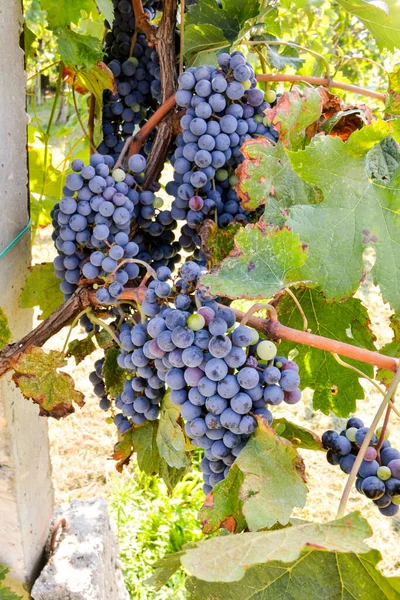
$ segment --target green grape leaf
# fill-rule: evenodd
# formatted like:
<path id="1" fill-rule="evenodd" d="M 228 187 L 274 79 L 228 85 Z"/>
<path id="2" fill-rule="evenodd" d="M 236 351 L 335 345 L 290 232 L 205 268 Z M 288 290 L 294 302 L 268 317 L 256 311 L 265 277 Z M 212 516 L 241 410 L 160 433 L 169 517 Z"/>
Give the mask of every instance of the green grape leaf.
<path id="1" fill-rule="evenodd" d="M 224 36 L 222 30 L 210 23 L 200 25 L 190 24 L 185 27 L 184 52 L 188 65 L 194 64 L 195 60 L 199 58 L 199 53 L 209 53 L 210 51 L 214 52 L 219 49 L 226 49 L 229 47 L 229 43 Z"/>
<path id="2" fill-rule="evenodd" d="M 6 577 L 10 570 L 4 565 L 0 564 L 0 600 L 22 600 L 22 597 L 12 592 L 10 588 L 4 586 L 4 581 Z"/>
<path id="3" fill-rule="evenodd" d="M 241 206 L 247 210 L 255 210 L 261 205 L 266 203 L 264 220 L 275 225 L 283 225 L 287 217 L 287 207 L 297 204 L 307 204 L 319 201 L 318 192 L 311 186 L 302 180 L 294 171 L 286 154 L 282 141 L 273 146 L 268 139 L 262 137 L 255 140 L 247 140 L 241 149 L 245 159 L 236 171 L 239 181 L 235 187 L 237 193 L 241 200 Z M 282 216 L 280 209 L 281 203 L 286 216 Z"/>
<path id="4" fill-rule="evenodd" d="M 137 454 L 138 465 L 140 469 L 149 475 L 158 474 L 160 475 L 169 489 L 172 490 L 187 472 L 188 468 L 186 467 L 178 469 L 169 466 L 167 462 L 160 456 L 157 441 L 157 437 L 159 421 L 149 421 L 142 426 L 132 429 L 132 440 L 134 449 Z"/>
<path id="5" fill-rule="evenodd" d="M 302 280 L 300 271 L 306 260 L 307 252 L 302 246 L 298 237 L 285 227 L 278 229 L 268 227 L 261 223 L 254 225 L 248 225 L 237 233 L 235 239 L 235 248 L 227 258 L 218 266 L 209 273 L 201 278 L 200 285 L 205 286 L 213 294 L 233 298 L 263 299 L 272 296 L 285 287 Z"/>
<path id="6" fill-rule="evenodd" d="M 173 404 L 170 399 L 170 394 L 166 394 L 163 399 L 160 413 L 158 429 L 156 438 L 158 450 L 160 455 L 166 462 L 169 466 L 178 469 L 185 468 L 190 466 L 190 458 L 186 451 L 186 445 L 185 436 L 183 432 L 179 407 Z"/>
<path id="7" fill-rule="evenodd" d="M 310 450 L 321 451 L 323 450 L 322 442 L 318 436 L 312 432 L 283 418 L 273 419 L 272 427 L 278 435 L 290 441 L 297 448 Z"/>
<path id="8" fill-rule="evenodd" d="M 304 88 L 304 91 L 296 87 L 291 91 L 283 94 L 278 100 L 275 107 L 266 110 L 265 113 L 268 119 L 278 132 L 283 145 L 289 147 L 294 151 L 304 147 L 306 140 L 307 142 L 306 129 L 320 118 L 322 111 L 322 99 L 317 89 L 313 88 Z"/>
<path id="9" fill-rule="evenodd" d="M 91 67 L 102 60 L 103 54 L 101 41 L 92 36 L 78 34 L 71 30 L 67 29 L 59 32 L 58 39 L 58 50 L 62 61 L 67 65 L 83 66 L 89 69 Z"/>
<path id="10" fill-rule="evenodd" d="M 214 267 L 227 257 L 234 247 L 234 237 L 241 227 L 241 224 L 237 222 L 233 222 L 223 229 L 219 228 L 217 224 L 210 219 L 206 219 L 200 227 L 199 234 L 201 241 L 201 248 L 206 257 L 208 269 L 210 269 Z"/>
<path id="11" fill-rule="evenodd" d="M 366 520 L 360 517 L 358 513 L 352 513 L 339 520 L 323 524 L 315 523 L 304 523 L 287 528 L 272 531 L 254 532 L 244 533 L 239 536 L 224 536 L 216 537 L 196 543 L 195 547 L 187 550 L 181 557 L 181 562 L 186 572 L 200 580 L 208 581 L 231 582 L 241 580 L 245 574 L 246 570 L 257 564 L 264 564 L 271 561 L 289 563 L 298 559 L 303 551 L 313 549 L 323 551 L 347 553 L 349 552 L 366 553 L 371 550 L 364 540 L 371 536 L 372 532 Z M 223 561 L 216 560 L 216 557 L 224 557 Z"/>
<path id="12" fill-rule="evenodd" d="M 77 24 L 82 16 L 82 11 L 90 12 L 94 8 L 93 0 L 61 0 L 58 2 L 54 2 L 54 0 L 40 0 L 41 9 L 46 11 L 48 24 L 51 29 L 55 29 L 61 27 L 69 27 L 73 23 Z"/>
<path id="13" fill-rule="evenodd" d="M 291 67 L 295 69 L 300 69 L 304 62 L 304 59 L 299 58 L 295 56 L 281 54 L 272 48 L 267 46 L 267 51 L 268 61 L 272 67 L 277 69 L 278 71 L 282 71 L 287 67 Z"/>
<path id="14" fill-rule="evenodd" d="M 69 357 L 73 356 L 77 365 L 85 359 L 89 355 L 93 353 L 97 349 L 93 341 L 93 335 L 89 335 L 85 337 L 86 338 L 73 340 L 69 343 L 67 352 L 67 356 Z"/>
<path id="15" fill-rule="evenodd" d="M 33 45 L 37 38 L 36 34 L 27 26 L 25 22 L 24 22 L 23 26 L 24 38 L 24 51 L 26 56 L 33 56 L 35 52 Z"/>
<path id="16" fill-rule="evenodd" d="M 123 392 L 123 387 L 129 373 L 127 370 L 121 368 L 118 364 L 117 359 L 120 352 L 119 348 L 112 346 L 106 351 L 102 373 L 107 393 L 114 399 Z"/>
<path id="17" fill-rule="evenodd" d="M 104 16 L 110 26 L 112 26 L 114 19 L 114 9 L 112 0 L 96 0 L 96 4 L 98 9 Z"/>
<path id="18" fill-rule="evenodd" d="M 8 319 L 2 308 L 0 306 L 0 349 L 2 348 L 10 342 L 12 335 L 11 331 L 8 324 Z"/>
<path id="19" fill-rule="evenodd" d="M 400 150 L 393 137 L 389 136 L 371 149 L 367 156 L 367 168 L 369 177 L 374 180 L 378 181 L 382 183 L 389 184 L 400 164 Z"/>
<path id="20" fill-rule="evenodd" d="M 74 381 L 67 373 L 57 370 L 67 365 L 67 361 L 62 353 L 57 351 L 44 352 L 41 348 L 31 346 L 16 359 L 11 362 L 14 373 L 12 379 L 20 389 L 25 398 L 31 399 L 40 406 L 40 416 L 49 416 L 60 419 L 74 412 L 74 403 L 81 407 L 84 405 L 84 398 L 82 393 L 74 389 Z"/>
<path id="21" fill-rule="evenodd" d="M 380 559 L 380 553 L 374 550 L 364 554 L 304 550 L 299 558 L 290 563 L 274 561 L 248 569 L 245 575 L 239 582 L 225 583 L 204 582 L 195 578 L 187 578 L 186 585 L 189 595 L 187 600 L 259 600 L 270 600 L 278 598 L 284 600 L 320 600 L 325 597 L 334 600 L 348 600 L 357 598 L 357 600 L 398 600 L 398 592 L 390 581 L 396 578 L 385 578 L 376 566 Z M 225 561 L 220 558 L 220 564 Z"/>
<path id="22" fill-rule="evenodd" d="M 385 345 L 380 351 L 384 355 L 396 358 L 400 356 L 400 314 L 396 314 L 391 316 L 390 320 L 392 329 L 394 334 L 393 340 Z M 394 376 L 394 371 L 381 368 L 377 372 L 376 378 L 384 384 L 389 385 L 392 380 Z"/>
<path id="23" fill-rule="evenodd" d="M 294 507 L 303 507 L 305 503 L 307 490 L 304 480 L 304 464 L 294 447 L 286 440 L 277 436 L 274 430 L 269 427 L 262 419 L 257 417 L 258 426 L 255 432 L 237 458 L 235 463 L 245 477 L 240 490 L 240 497 L 243 503 L 243 513 L 250 531 L 256 531 L 260 529 L 274 526 L 277 522 L 285 526 L 289 521 L 291 512 Z"/>
<path id="24" fill-rule="evenodd" d="M 254 24 L 256 18 L 265 12 L 260 10 L 259 0 L 243 0 L 239 3 L 235 0 L 221 0 L 220 5 L 213 0 L 203 0 L 189 7 L 186 17 L 184 48 L 185 57 L 192 64 L 199 52 L 209 52 L 228 47 L 248 33 Z"/>
<path id="25" fill-rule="evenodd" d="M 51 315 L 64 301 L 64 296 L 60 289 L 60 282 L 57 278 L 54 272 L 54 267 L 52 263 L 43 263 L 30 267 L 30 271 L 20 297 L 19 302 L 21 308 L 32 308 L 38 306 L 42 312 L 38 318 L 45 319 Z"/>
<path id="26" fill-rule="evenodd" d="M 95 333 L 95 338 L 97 343 L 100 348 L 105 349 L 106 349 L 113 345 L 113 340 L 109 333 L 106 330 L 102 329 L 100 331 L 96 332 Z"/>
<path id="27" fill-rule="evenodd" d="M 385 112 L 394 115 L 400 115 L 400 66 L 399 64 L 395 66 L 393 71 L 388 75 L 389 83 L 389 89 L 385 108 Z"/>
<path id="28" fill-rule="evenodd" d="M 346 10 L 359 19 L 371 33 L 375 39 L 380 49 L 386 48 L 392 51 L 400 47 L 400 6 L 396 0 L 338 0 L 339 4 Z"/>
<path id="29" fill-rule="evenodd" d="M 326 414 L 332 412 L 341 417 L 345 417 L 356 409 L 356 399 L 364 399 L 364 391 L 359 382 L 359 375 L 353 371 L 338 364 L 330 352 L 282 340 L 278 352 L 286 355 L 295 348 L 297 353 L 295 359 L 299 366 L 302 387 L 314 389 L 313 406 Z M 327 303 L 321 291 L 302 288 L 294 292 L 308 320 L 308 327 L 312 333 L 372 350 L 374 350 L 374 340 L 367 311 L 358 299 L 351 298 L 341 303 Z M 287 294 L 281 298 L 277 308 L 279 321 L 284 325 L 297 329 L 303 329 L 303 320 L 292 299 Z M 358 368 L 368 376 L 373 378 L 373 366 L 347 359 L 345 360 Z"/>
<path id="30" fill-rule="evenodd" d="M 217 530 L 222 526 L 236 533 L 243 531 L 246 527 L 246 522 L 242 512 L 243 502 L 240 496 L 240 490 L 244 481 L 244 475 L 235 463 L 231 468 L 226 478 L 215 486 L 212 492 L 208 494 L 199 513 L 199 520 L 202 526 L 203 533 L 208 534 L 212 533 Z"/>
<path id="31" fill-rule="evenodd" d="M 384 186 L 369 179 L 366 165 L 368 151 L 390 134 L 390 123 L 378 120 L 351 135 L 345 143 L 338 137 L 316 136 L 304 151 L 288 152 L 293 167 L 303 179 L 321 189 L 325 200 L 316 206 L 292 206 L 287 224 L 309 248 L 308 260 L 302 272 L 303 277 L 321 286 L 329 299 L 341 299 L 353 293 L 363 275 L 363 252 L 368 246 L 376 249 L 376 262 L 372 270 L 375 283 L 380 286 L 384 298 L 397 311 L 400 307 L 400 246 L 397 241 L 400 218 L 398 211 L 400 192 L 398 186 Z"/>
<path id="32" fill-rule="evenodd" d="M 180 558 L 186 551 L 182 551 L 168 554 L 153 564 L 154 571 L 151 577 L 144 581 L 145 584 L 153 587 L 158 592 L 181 566 Z"/>
<path id="33" fill-rule="evenodd" d="M 158 423 L 157 421 L 147 421 L 144 425 L 133 429 L 132 432 L 132 440 L 135 451 L 137 455 L 137 460 L 139 468 L 144 472 L 149 475 L 157 473 L 159 464 L 159 454 L 156 439 L 157 435 Z"/>

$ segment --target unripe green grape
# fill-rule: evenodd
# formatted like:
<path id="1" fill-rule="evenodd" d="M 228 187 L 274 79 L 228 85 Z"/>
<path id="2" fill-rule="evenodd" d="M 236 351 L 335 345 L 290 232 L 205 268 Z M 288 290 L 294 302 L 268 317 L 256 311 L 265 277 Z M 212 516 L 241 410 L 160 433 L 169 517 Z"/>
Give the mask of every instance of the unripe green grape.
<path id="1" fill-rule="evenodd" d="M 190 316 L 187 320 L 187 326 L 193 331 L 198 331 L 204 328 L 205 324 L 205 320 L 203 316 L 197 313 L 195 313 Z"/>
<path id="2" fill-rule="evenodd" d="M 389 480 L 392 475 L 390 468 L 386 466 L 382 466 L 378 468 L 377 473 L 377 477 L 383 481 Z"/>
<path id="3" fill-rule="evenodd" d="M 229 182 L 230 186 L 234 187 L 239 181 L 239 177 L 235 175 L 231 175 L 229 178 Z"/>
<path id="4" fill-rule="evenodd" d="M 271 121 L 270 120 L 266 115 L 263 119 L 263 124 L 268 127 L 271 125 Z"/>
<path id="5" fill-rule="evenodd" d="M 256 344 L 259 340 L 259 334 L 255 329 L 251 328 L 250 328 L 252 332 L 253 337 L 250 345 L 252 345 Z"/>
<path id="6" fill-rule="evenodd" d="M 225 169 L 218 169 L 216 172 L 215 177 L 217 180 L 218 181 L 224 181 L 228 178 L 229 174 L 227 170 Z"/>
<path id="7" fill-rule="evenodd" d="M 276 100 L 276 92 L 273 90 L 267 90 L 264 95 L 265 101 L 271 104 Z"/>
<path id="8" fill-rule="evenodd" d="M 161 208 L 163 206 L 164 202 L 162 198 L 160 197 L 155 197 L 154 201 L 153 202 L 153 206 L 156 208 Z"/>
<path id="9" fill-rule="evenodd" d="M 112 176 L 115 182 L 116 180 L 117 184 L 119 182 L 123 182 L 125 178 L 125 173 L 123 169 L 116 168 L 112 173 Z"/>
<path id="10" fill-rule="evenodd" d="M 263 122 L 264 118 L 265 117 L 261 114 L 255 114 L 257 115 L 253 115 L 255 116 L 253 117 L 255 121 L 259 124 L 261 124 Z"/>
<path id="11" fill-rule="evenodd" d="M 379 440 L 382 432 L 382 427 L 378 427 L 375 433 L 378 438 Z M 389 437 L 390 433 L 388 429 L 386 429 L 384 437 L 384 440 L 387 440 Z"/>
<path id="12" fill-rule="evenodd" d="M 141 107 L 140 104 L 135 104 L 130 108 L 136 113 L 137 113 L 141 111 Z"/>
<path id="13" fill-rule="evenodd" d="M 136 67 L 139 65 L 139 60 L 135 57 L 131 57 L 127 60 L 130 62 Z"/>
<path id="14" fill-rule="evenodd" d="M 251 84 L 250 80 L 245 80 L 247 81 L 242 82 L 242 84 L 245 90 L 246 90 L 250 89 L 251 85 Z"/>
<path id="15" fill-rule="evenodd" d="M 346 436 L 349 441 L 354 443 L 356 440 L 355 435 L 358 430 L 358 429 L 354 427 L 350 427 L 346 432 Z"/>
<path id="16" fill-rule="evenodd" d="M 400 495 L 395 495 L 391 497 L 392 504 L 393 503 L 397 505 L 400 505 Z"/>
<path id="17" fill-rule="evenodd" d="M 274 343 L 270 341 L 266 340 L 265 340 L 261 342 L 260 343 L 257 348 L 257 353 L 260 358 L 267 361 L 271 360 L 275 357 L 277 353 L 277 349 Z"/>

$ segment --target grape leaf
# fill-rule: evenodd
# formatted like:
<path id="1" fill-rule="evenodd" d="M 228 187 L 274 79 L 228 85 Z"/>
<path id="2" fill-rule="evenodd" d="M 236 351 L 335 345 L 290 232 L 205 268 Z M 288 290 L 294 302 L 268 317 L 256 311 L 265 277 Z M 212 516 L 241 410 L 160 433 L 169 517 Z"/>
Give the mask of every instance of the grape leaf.
<path id="1" fill-rule="evenodd" d="M 27 399 L 31 399 L 40 406 L 40 416 L 49 416 L 59 419 L 75 412 L 74 403 L 81 407 L 84 405 L 83 394 L 74 389 L 74 381 L 67 373 L 57 371 L 68 364 L 62 352 L 54 351 L 45 352 L 40 348 L 31 346 L 15 360 L 11 360 L 14 371 L 13 380 Z"/>
<path id="2" fill-rule="evenodd" d="M 165 556 L 152 565 L 154 569 L 154 571 L 151 577 L 144 581 L 145 584 L 153 587 L 157 591 L 159 591 L 181 566 L 180 558 L 184 554 L 184 550 L 179 552 L 172 553 Z M 193 544 L 189 543 L 186 547 Z"/>
<path id="3" fill-rule="evenodd" d="M 114 9 L 112 0 L 96 0 L 96 4 L 98 8 L 98 9 L 104 16 L 111 28 L 114 20 Z"/>
<path id="4" fill-rule="evenodd" d="M 298 364 L 301 375 L 301 385 L 303 389 L 307 387 L 314 390 L 313 407 L 328 415 L 331 411 L 341 417 L 345 417 L 356 409 L 356 399 L 364 399 L 364 391 L 359 382 L 359 374 L 338 364 L 330 352 L 282 340 L 278 352 L 285 355 L 295 348 L 297 352 L 295 359 Z M 345 302 L 327 304 L 321 291 L 302 288 L 294 292 L 308 320 L 308 326 L 312 333 L 372 350 L 374 350 L 374 340 L 367 311 L 358 299 L 350 298 Z M 279 320 L 283 325 L 302 330 L 303 320 L 292 299 L 287 294 L 280 299 L 278 307 Z M 347 359 L 346 361 L 362 370 L 368 377 L 373 377 L 373 366 Z"/>
<path id="5" fill-rule="evenodd" d="M 286 55 L 283 53 L 281 54 L 277 51 L 272 48 L 267 46 L 267 51 L 268 61 L 271 65 L 273 67 L 281 71 L 288 67 L 292 67 L 295 69 L 300 69 L 304 62 L 304 59 L 299 58 L 295 56 Z"/>
<path id="6" fill-rule="evenodd" d="M 261 565 L 250 568 L 240 582 L 226 583 L 210 583 L 194 578 L 187 578 L 186 585 L 189 595 L 188 600 L 259 600 L 320 600 L 325 597 L 331 600 L 349 600 L 357 598 L 357 600 L 398 600 L 398 593 L 391 583 L 396 578 L 387 578 L 375 567 L 380 559 L 380 553 L 374 550 L 365 554 L 330 552 L 314 550 L 304 550 L 298 559 L 289 564 L 273 560 L 266 565 Z"/>
<path id="7" fill-rule="evenodd" d="M 159 421 L 150 421 L 139 427 L 133 429 L 131 434 L 133 446 L 137 454 L 137 459 L 139 468 L 149 475 L 158 473 L 162 478 L 171 491 L 188 471 L 187 467 L 178 469 L 169 466 L 167 462 L 160 456 L 157 443 L 157 434 L 159 425 Z"/>
<path id="8" fill-rule="evenodd" d="M 391 316 L 390 320 L 392 329 L 394 334 L 393 340 L 385 345 L 380 351 L 384 355 L 396 358 L 400 356 L 400 314 L 396 314 Z M 390 384 L 394 376 L 394 371 L 380 368 L 377 372 L 376 378 L 380 381 L 386 385 Z"/>
<path id="9" fill-rule="evenodd" d="M 220 229 L 216 223 L 210 219 L 206 219 L 200 227 L 199 234 L 201 241 L 201 248 L 206 257 L 208 269 L 210 269 L 220 263 L 234 248 L 234 241 L 235 235 L 241 227 L 240 223 L 234 222 L 230 223 L 225 229 Z"/>
<path id="10" fill-rule="evenodd" d="M 257 417 L 258 425 L 254 435 L 249 439 L 245 447 L 236 459 L 235 463 L 245 477 L 240 490 L 240 497 L 243 502 L 243 513 L 250 531 L 255 531 L 262 528 L 271 527 L 277 523 L 284 525 L 288 523 L 292 509 L 296 506 L 303 507 L 306 500 L 307 487 L 304 482 L 304 468 L 303 461 L 290 442 L 277 436 L 275 432 L 261 419 Z"/>
<path id="11" fill-rule="evenodd" d="M 123 434 L 121 439 L 115 447 L 114 452 L 112 456 L 113 460 L 117 461 L 116 468 L 118 472 L 122 473 L 123 469 L 129 462 L 132 455 L 134 451 L 133 442 L 133 434 L 135 431 L 134 429 L 130 429 Z"/>
<path id="12" fill-rule="evenodd" d="M 100 61 L 95 65 L 88 69 L 84 68 L 78 69 L 73 66 L 64 69 L 64 79 L 68 79 L 71 85 L 75 82 L 76 87 L 83 91 L 87 91 L 95 96 L 98 105 L 102 106 L 103 102 L 103 94 L 104 90 L 112 90 L 116 92 L 114 77 L 111 71 L 104 63 Z"/>
<path id="13" fill-rule="evenodd" d="M 54 268 L 52 263 L 43 263 L 30 267 L 30 271 L 20 297 L 19 303 L 21 308 L 31 308 L 37 306 L 41 309 L 40 319 L 45 319 L 51 315 L 64 301 L 64 296 L 60 289 L 60 282 L 55 275 Z"/>
<path id="14" fill-rule="evenodd" d="M 96 332 L 95 333 L 95 337 L 96 341 L 100 348 L 105 349 L 106 349 L 113 345 L 113 340 L 110 335 L 106 330 L 102 329 L 100 331 Z"/>
<path id="15" fill-rule="evenodd" d="M 279 436 L 289 440 L 296 448 L 319 451 L 323 450 L 322 442 L 318 436 L 312 432 L 283 418 L 273 420 L 272 427 Z"/>
<path id="16" fill-rule="evenodd" d="M 319 551 L 340 552 L 345 553 L 350 552 L 365 553 L 371 550 L 365 542 L 365 538 L 370 537 L 372 532 L 366 520 L 360 517 L 358 513 L 352 513 L 339 520 L 323 524 L 315 523 L 305 523 L 280 530 L 244 533 L 239 536 L 221 536 L 198 542 L 195 547 L 187 550 L 181 557 L 181 563 L 187 573 L 201 580 L 227 582 L 239 581 L 244 576 L 247 569 L 259 563 L 277 562 L 288 563 L 298 559 L 302 551 L 313 548 Z M 224 561 L 218 560 L 223 556 Z"/>
<path id="17" fill-rule="evenodd" d="M 69 343 L 67 353 L 67 357 L 74 356 L 77 365 L 85 359 L 85 357 L 93 353 L 97 349 L 90 334 L 86 338 L 73 340 Z"/>
<path id="18" fill-rule="evenodd" d="M 118 365 L 117 359 L 120 352 L 119 348 L 113 346 L 108 349 L 106 353 L 102 372 L 107 392 L 113 399 L 123 392 L 124 384 L 127 379 L 129 372 Z"/>
<path id="19" fill-rule="evenodd" d="M 246 35 L 253 25 L 256 18 L 261 13 L 259 0 L 243 0 L 239 2 L 235 0 L 221 0 L 220 4 L 212 0 L 203 0 L 189 7 L 186 17 L 184 48 L 184 55 L 191 64 L 196 59 L 198 52 L 207 52 L 228 47 L 232 43 Z"/>
<path id="20" fill-rule="evenodd" d="M 73 23 L 77 24 L 81 17 L 81 11 L 90 12 L 94 7 L 93 0 L 59 0 L 58 2 L 54 2 L 54 0 L 40 0 L 41 9 L 46 11 L 48 24 L 52 30 L 59 27 L 69 27 Z"/>
<path id="21" fill-rule="evenodd" d="M 346 10 L 357 17 L 367 28 L 374 37 L 380 49 L 386 48 L 392 51 L 396 48 L 400 48 L 400 4 L 395 0 L 359 0 L 338 0 L 339 4 Z"/>
<path id="22" fill-rule="evenodd" d="M 248 225 L 237 233 L 235 240 L 235 250 L 217 267 L 201 278 L 200 285 L 207 287 L 212 294 L 235 298 L 263 299 L 272 296 L 286 286 L 301 280 L 300 269 L 306 261 L 307 252 L 302 246 L 298 237 L 286 228 L 271 228 L 261 223 L 254 225 Z"/>
<path id="23" fill-rule="evenodd" d="M 393 137 L 389 136 L 371 149 L 367 156 L 367 167 L 369 176 L 373 179 L 383 183 L 390 183 L 392 178 L 400 164 L 400 150 Z"/>
<path id="24" fill-rule="evenodd" d="M 400 65 L 396 65 L 393 70 L 388 76 L 389 80 L 389 90 L 388 94 L 385 108 L 385 112 L 394 115 L 400 115 Z"/>
<path id="25" fill-rule="evenodd" d="M 307 127 L 319 119 L 322 112 L 322 99 L 317 89 L 305 87 L 303 91 L 296 87 L 292 91 L 285 93 L 279 97 L 275 106 L 265 111 L 266 116 L 274 127 L 279 132 L 281 140 L 284 146 L 290 147 L 294 151 L 305 146 L 306 139 L 306 131 Z"/>
<path id="26" fill-rule="evenodd" d="M 71 30 L 67 29 L 59 32 L 58 37 L 58 50 L 62 61 L 67 65 L 83 66 L 89 68 L 102 60 L 103 54 L 100 40 L 92 36 L 78 34 Z"/>
<path id="27" fill-rule="evenodd" d="M 255 210 L 261 205 L 267 202 L 264 220 L 275 225 L 282 225 L 285 221 L 279 210 L 281 201 L 284 210 L 294 204 L 307 204 L 319 201 L 319 193 L 306 183 L 295 173 L 285 152 L 282 142 L 278 142 L 274 147 L 265 137 L 255 140 L 247 140 L 241 149 L 245 159 L 236 170 L 239 180 L 235 188 L 237 193 L 241 200 L 242 207 L 248 210 Z M 269 198 L 271 193 L 275 196 Z"/>
<path id="28" fill-rule="evenodd" d="M 234 529 L 235 533 L 242 531 L 246 528 L 246 522 L 242 512 L 243 502 L 240 496 L 240 490 L 244 480 L 244 475 L 235 463 L 231 468 L 226 478 L 215 486 L 212 492 L 208 494 L 199 513 L 199 520 L 202 526 L 203 533 L 208 534 L 212 533 L 221 527 L 229 519 L 234 521 L 234 527 L 229 529 Z"/>
<path id="29" fill-rule="evenodd" d="M 11 591 L 9 587 L 4 587 L 4 581 L 6 577 L 9 572 L 8 568 L 1 564 L 0 565 L 0 600 L 22 600 L 22 597 L 18 595 Z"/>
<path id="30" fill-rule="evenodd" d="M 400 246 L 398 242 L 400 189 L 392 186 L 381 186 L 368 178 L 366 153 L 390 133 L 390 123 L 375 120 L 371 125 L 353 133 L 345 143 L 338 137 L 315 137 L 305 151 L 294 152 L 288 151 L 292 166 L 303 179 L 321 189 L 325 200 L 316 206 L 294 206 L 290 208 L 290 214 L 287 224 L 308 247 L 309 255 L 302 276 L 320 285 L 329 299 L 343 298 L 349 295 L 356 289 L 363 274 L 363 252 L 368 246 L 376 249 L 376 262 L 372 270 L 375 283 L 380 286 L 384 298 L 396 310 L 400 308 Z"/>
<path id="31" fill-rule="evenodd" d="M 190 466 L 190 461 L 189 456 L 186 452 L 186 444 L 181 422 L 179 407 L 173 404 L 170 399 L 170 395 L 166 394 L 163 399 L 160 413 L 159 422 L 156 439 L 158 450 L 160 455 L 167 463 L 171 467 L 178 469 L 185 468 Z"/>
<path id="32" fill-rule="evenodd" d="M 6 315 L 1 307 L 0 308 L 0 349 L 7 345 L 11 339 L 12 335 L 11 331 L 8 324 L 8 320 Z"/>

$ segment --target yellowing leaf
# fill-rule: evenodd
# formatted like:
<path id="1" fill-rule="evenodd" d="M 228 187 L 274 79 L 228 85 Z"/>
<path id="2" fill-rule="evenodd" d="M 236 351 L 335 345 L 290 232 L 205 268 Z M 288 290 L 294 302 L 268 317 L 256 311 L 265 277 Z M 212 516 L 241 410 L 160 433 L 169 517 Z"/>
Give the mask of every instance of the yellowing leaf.
<path id="1" fill-rule="evenodd" d="M 57 351 L 44 352 L 41 348 L 30 346 L 25 353 L 20 355 L 16 360 L 12 361 L 12 366 L 14 370 L 13 380 L 27 399 L 31 399 L 40 406 L 40 415 L 53 417 L 59 419 L 75 412 L 74 403 L 81 407 L 84 403 L 84 398 L 82 393 L 74 389 L 74 380 L 66 373 L 57 370 L 67 365 L 67 361 L 62 353 Z"/>
<path id="2" fill-rule="evenodd" d="M 28 276 L 20 298 L 20 304 L 21 308 L 31 308 L 37 306 L 41 309 L 40 319 L 45 319 L 53 313 L 64 301 L 63 294 L 60 289 L 60 282 L 55 275 L 54 268 L 52 263 L 41 263 L 30 268 L 30 272 Z"/>

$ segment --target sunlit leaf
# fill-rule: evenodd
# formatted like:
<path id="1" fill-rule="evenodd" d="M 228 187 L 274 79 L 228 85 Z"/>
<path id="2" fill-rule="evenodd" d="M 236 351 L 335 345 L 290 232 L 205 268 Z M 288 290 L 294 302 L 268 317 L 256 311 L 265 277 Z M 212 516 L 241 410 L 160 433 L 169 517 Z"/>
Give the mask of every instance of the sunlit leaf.
<path id="1" fill-rule="evenodd" d="M 53 313 L 64 301 L 64 296 L 60 289 L 60 282 L 55 275 L 54 268 L 52 263 L 43 263 L 32 266 L 30 271 L 20 297 L 20 304 L 21 308 L 30 308 L 38 306 L 41 310 L 40 319 L 45 319 Z"/>

